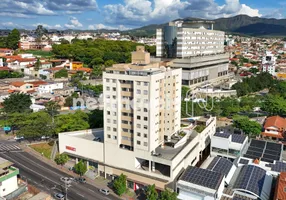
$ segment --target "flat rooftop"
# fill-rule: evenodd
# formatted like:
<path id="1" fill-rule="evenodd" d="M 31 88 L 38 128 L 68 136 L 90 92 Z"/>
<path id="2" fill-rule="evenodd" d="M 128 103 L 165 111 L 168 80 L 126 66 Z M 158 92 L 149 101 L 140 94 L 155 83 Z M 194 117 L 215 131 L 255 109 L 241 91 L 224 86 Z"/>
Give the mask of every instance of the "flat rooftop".
<path id="1" fill-rule="evenodd" d="M 181 151 L 182 150 L 199 134 L 195 131 L 193 131 L 190 136 L 189 138 L 184 145 L 180 146 L 176 148 L 175 148 L 168 146 L 165 145 L 163 149 L 162 146 L 157 147 L 156 149 L 156 153 L 157 153 L 161 154 L 160 158 L 167 159 L 167 160 L 171 160 L 175 158 L 175 156 L 177 156 Z"/>
<path id="2" fill-rule="evenodd" d="M 79 138 L 87 140 L 94 141 L 99 138 L 100 138 L 100 142 L 103 142 L 104 140 L 104 132 L 103 128 L 101 129 L 91 129 L 79 131 L 71 132 L 60 133 L 63 134 Z"/>

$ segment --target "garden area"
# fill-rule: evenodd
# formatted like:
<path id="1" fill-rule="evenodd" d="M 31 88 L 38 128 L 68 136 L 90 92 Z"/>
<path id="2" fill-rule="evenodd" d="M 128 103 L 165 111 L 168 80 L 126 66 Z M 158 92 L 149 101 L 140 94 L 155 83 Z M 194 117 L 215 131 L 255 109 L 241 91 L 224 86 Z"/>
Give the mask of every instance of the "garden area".
<path id="1" fill-rule="evenodd" d="M 51 158 L 51 154 L 54 142 L 53 144 L 53 142 L 49 142 L 47 143 L 39 143 L 30 145 L 30 147 L 44 156 L 49 159 Z"/>

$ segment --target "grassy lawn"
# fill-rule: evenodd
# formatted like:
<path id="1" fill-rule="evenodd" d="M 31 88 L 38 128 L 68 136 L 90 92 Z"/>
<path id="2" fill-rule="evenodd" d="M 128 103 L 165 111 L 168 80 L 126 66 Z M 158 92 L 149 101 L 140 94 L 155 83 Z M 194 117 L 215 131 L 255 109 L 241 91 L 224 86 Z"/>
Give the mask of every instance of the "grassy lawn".
<path id="1" fill-rule="evenodd" d="M 48 143 L 43 143 L 39 144 L 34 144 L 30 145 L 31 148 L 38 152 L 42 154 L 43 152 L 43 154 L 46 158 L 50 159 L 52 149 L 52 145 L 51 147 Z"/>

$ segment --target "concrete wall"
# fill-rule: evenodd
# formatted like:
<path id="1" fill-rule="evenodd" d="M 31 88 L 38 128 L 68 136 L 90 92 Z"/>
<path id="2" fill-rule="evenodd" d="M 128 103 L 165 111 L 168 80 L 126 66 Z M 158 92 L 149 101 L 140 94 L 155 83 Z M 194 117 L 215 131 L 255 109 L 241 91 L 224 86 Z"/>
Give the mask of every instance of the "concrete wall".
<path id="1" fill-rule="evenodd" d="M 103 143 L 80 138 L 75 136 L 77 133 L 70 135 L 64 133 L 60 133 L 59 136 L 59 151 L 60 153 L 64 153 L 64 152 L 68 153 L 89 159 L 96 160 L 94 161 L 104 162 L 104 150 Z"/>
<path id="2" fill-rule="evenodd" d="M 1 186 L 0 187 L 0 196 L 2 197 L 7 195 L 18 189 L 17 176 L 14 176 L 2 182 Z"/>

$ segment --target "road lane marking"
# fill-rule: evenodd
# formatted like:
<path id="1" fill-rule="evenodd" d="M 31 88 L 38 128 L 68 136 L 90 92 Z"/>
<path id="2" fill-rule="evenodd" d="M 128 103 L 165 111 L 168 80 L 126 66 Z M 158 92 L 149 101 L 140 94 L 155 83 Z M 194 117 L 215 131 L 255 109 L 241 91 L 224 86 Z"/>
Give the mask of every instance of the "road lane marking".
<path id="1" fill-rule="evenodd" d="M 61 185 L 51 179 L 47 178 L 49 177 L 44 176 L 37 172 L 33 170 L 32 170 L 24 165 L 18 162 L 12 158 L 8 156 L 14 163 L 16 163 L 26 169 L 32 172 L 33 173 L 37 174 L 37 175 L 42 177 L 54 183 L 55 183 L 55 184 L 60 186 Z M 27 179 L 30 180 L 32 179 Z"/>
<path id="2" fill-rule="evenodd" d="M 26 157 L 25 157 L 17 152 L 15 153 L 20 156 L 21 158 L 22 156 L 22 159 L 28 160 L 36 165 L 41 166 L 39 167 L 44 167 L 44 166 L 37 163 L 30 159 Z M 53 171 L 49 169 L 45 168 L 45 170 L 50 171 L 50 172 L 55 174 L 61 177 L 62 177 L 62 175 Z M 51 167 L 48 163 L 47 166 L 48 164 L 51 168 L 52 166 Z M 69 174 L 67 175 L 71 177 Z M 36 159 L 38 159 L 37 157 Z M 57 169 L 56 167 L 55 169 Z M 63 173 L 65 173 L 64 171 Z"/>
<path id="3" fill-rule="evenodd" d="M 91 189 L 87 189 L 90 191 L 94 193 L 95 193 L 94 190 Z"/>
<path id="4" fill-rule="evenodd" d="M 75 193 L 78 195 L 84 198 L 84 195 L 83 195 L 79 193 Z"/>

